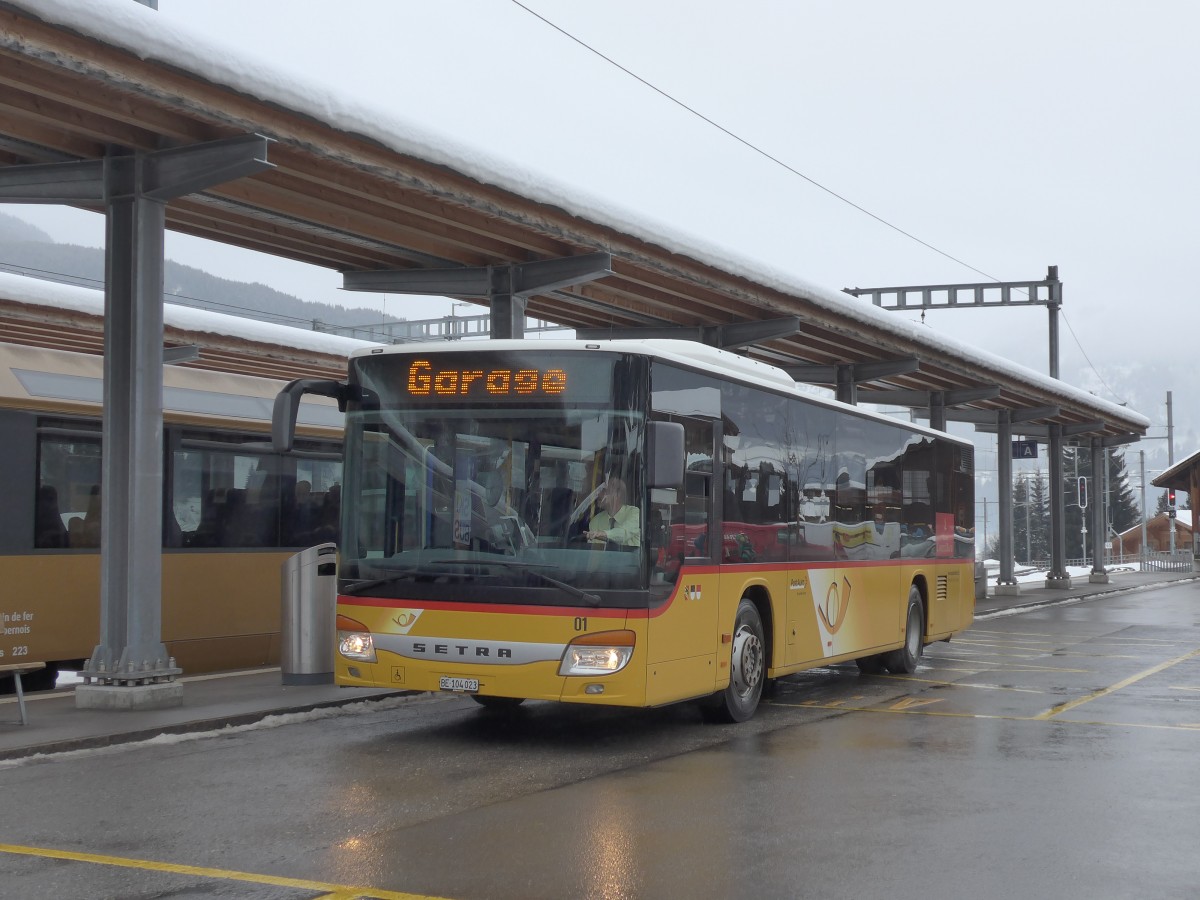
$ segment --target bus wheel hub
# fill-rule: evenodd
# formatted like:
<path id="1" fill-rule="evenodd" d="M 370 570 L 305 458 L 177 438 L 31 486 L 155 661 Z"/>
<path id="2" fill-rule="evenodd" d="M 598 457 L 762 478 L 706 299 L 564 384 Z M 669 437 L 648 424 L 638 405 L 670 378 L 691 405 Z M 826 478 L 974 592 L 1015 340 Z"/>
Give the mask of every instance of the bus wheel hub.
<path id="1" fill-rule="evenodd" d="M 761 679 L 763 670 L 763 646 L 758 637 L 748 628 L 742 628 L 735 635 L 732 653 L 732 674 L 736 691 L 743 694 L 752 690 Z"/>

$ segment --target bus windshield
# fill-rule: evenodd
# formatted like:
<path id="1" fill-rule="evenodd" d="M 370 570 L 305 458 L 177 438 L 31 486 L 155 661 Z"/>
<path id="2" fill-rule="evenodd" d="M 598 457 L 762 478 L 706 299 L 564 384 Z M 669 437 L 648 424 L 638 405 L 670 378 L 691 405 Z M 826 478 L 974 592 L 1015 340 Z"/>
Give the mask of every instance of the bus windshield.
<path id="1" fill-rule="evenodd" d="M 389 354 L 356 359 L 352 373 L 361 397 L 348 408 L 340 593 L 352 595 L 501 603 L 624 605 L 617 594 L 646 586 L 647 560 L 641 535 L 644 504 L 644 377 L 635 377 L 616 354 L 565 353 L 548 361 L 544 351 L 525 361 L 521 352 Z"/>

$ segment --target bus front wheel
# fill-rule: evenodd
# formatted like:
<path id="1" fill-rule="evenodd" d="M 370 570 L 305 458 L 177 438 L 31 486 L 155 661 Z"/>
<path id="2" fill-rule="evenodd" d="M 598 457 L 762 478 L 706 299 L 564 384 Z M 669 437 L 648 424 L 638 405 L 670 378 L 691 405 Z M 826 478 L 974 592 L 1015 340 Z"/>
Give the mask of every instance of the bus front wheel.
<path id="1" fill-rule="evenodd" d="M 899 649 L 885 655 L 885 665 L 890 672 L 897 674 L 910 674 L 915 673 L 923 648 L 924 616 L 920 589 L 915 584 L 910 587 L 907 606 L 904 645 Z"/>
<path id="2" fill-rule="evenodd" d="M 730 662 L 730 685 L 704 702 L 702 709 L 707 721 L 733 723 L 746 721 L 753 716 L 762 694 L 765 678 L 765 635 L 761 617 L 755 604 L 747 598 L 742 598 L 735 617 Z"/>
<path id="3" fill-rule="evenodd" d="M 495 710 L 509 710 L 514 709 L 524 702 L 524 698 L 516 698 L 484 695 L 472 694 L 471 697 L 475 702 L 486 709 Z"/>

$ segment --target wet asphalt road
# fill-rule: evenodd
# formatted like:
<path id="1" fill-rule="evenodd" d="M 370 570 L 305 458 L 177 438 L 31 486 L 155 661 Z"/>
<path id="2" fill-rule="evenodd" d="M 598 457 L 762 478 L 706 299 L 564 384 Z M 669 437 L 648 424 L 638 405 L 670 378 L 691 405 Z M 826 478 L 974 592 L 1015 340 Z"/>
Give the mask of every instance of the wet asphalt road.
<path id="1" fill-rule="evenodd" d="M 529 704 L 514 715 L 491 715 L 463 698 L 446 698 L 183 742 L 93 751 L 0 767 L 0 898 L 272 898 L 433 896 L 451 898 L 923 898 L 1195 898 L 1200 886 L 1200 583 L 1192 583 L 981 621 L 954 643 L 932 645 L 914 677 L 860 676 L 852 665 L 788 678 L 752 722 L 739 726 L 705 726 L 691 706 L 633 712 Z"/>

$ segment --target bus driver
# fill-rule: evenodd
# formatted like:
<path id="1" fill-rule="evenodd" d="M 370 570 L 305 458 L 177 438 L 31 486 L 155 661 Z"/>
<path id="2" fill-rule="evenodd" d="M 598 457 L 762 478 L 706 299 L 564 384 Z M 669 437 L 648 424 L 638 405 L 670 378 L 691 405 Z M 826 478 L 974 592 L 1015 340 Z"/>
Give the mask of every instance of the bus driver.
<path id="1" fill-rule="evenodd" d="M 601 542 L 611 542 L 622 548 L 637 548 L 641 545 L 640 511 L 636 506 L 626 505 L 627 493 L 624 481 L 617 476 L 609 476 L 600 497 L 599 504 L 602 510 L 593 516 L 585 533 L 586 540 Z"/>

